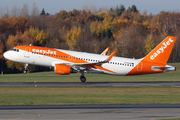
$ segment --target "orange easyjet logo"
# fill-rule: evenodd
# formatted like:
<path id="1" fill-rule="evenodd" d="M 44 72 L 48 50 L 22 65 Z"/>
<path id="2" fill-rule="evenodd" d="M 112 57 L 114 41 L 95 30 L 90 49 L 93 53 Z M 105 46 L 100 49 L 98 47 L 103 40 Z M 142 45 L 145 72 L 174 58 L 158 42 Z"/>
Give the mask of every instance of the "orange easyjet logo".
<path id="1" fill-rule="evenodd" d="M 164 52 L 164 51 L 167 47 L 168 46 L 173 42 L 172 38 L 169 38 L 169 40 L 165 42 L 163 42 L 161 47 L 155 52 L 154 51 L 153 55 L 150 56 L 150 59 L 153 60 L 160 54 Z"/>

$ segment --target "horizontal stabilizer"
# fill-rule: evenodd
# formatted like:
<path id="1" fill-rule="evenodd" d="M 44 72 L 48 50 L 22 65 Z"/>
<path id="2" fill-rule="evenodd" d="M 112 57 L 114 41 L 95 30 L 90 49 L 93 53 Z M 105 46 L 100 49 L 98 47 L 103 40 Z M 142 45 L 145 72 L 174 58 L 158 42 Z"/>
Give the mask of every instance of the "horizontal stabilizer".
<path id="1" fill-rule="evenodd" d="M 164 70 L 164 72 L 175 71 L 176 71 L 176 68 L 172 66 L 168 65 L 165 66 L 167 67 L 163 67 L 153 66 L 150 68 L 155 71 L 162 70 Z"/>

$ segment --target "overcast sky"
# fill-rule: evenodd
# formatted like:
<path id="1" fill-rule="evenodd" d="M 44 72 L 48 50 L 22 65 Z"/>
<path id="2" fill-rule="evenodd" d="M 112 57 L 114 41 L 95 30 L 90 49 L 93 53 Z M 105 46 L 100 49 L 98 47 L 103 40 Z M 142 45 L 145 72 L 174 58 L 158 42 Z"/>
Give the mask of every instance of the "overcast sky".
<path id="1" fill-rule="evenodd" d="M 14 6 L 22 8 L 24 4 L 28 4 L 31 9 L 33 2 L 35 2 L 40 11 L 44 8 L 46 12 L 51 13 L 49 14 L 54 14 L 58 12 L 63 9 L 67 11 L 69 11 L 75 9 L 82 10 L 83 6 L 86 5 L 95 5 L 97 9 L 103 6 L 106 7 L 110 8 L 113 7 L 120 6 L 121 4 L 125 6 L 126 9 L 134 4 L 141 13 L 145 10 L 146 10 L 148 14 L 151 13 L 154 15 L 160 13 L 160 11 L 173 11 L 180 12 L 180 0 L 0 0 L 0 8 L 5 8 L 8 6 L 9 9 L 11 9 L 13 5 Z"/>

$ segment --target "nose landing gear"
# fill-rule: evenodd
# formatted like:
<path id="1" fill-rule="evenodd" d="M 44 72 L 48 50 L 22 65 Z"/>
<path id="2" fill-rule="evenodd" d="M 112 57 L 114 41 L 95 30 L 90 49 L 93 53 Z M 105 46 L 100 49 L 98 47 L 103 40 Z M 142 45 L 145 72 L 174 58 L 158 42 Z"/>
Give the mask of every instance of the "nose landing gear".
<path id="1" fill-rule="evenodd" d="M 25 75 L 27 73 L 27 69 L 28 65 L 26 62 L 25 66 L 24 73 Z"/>

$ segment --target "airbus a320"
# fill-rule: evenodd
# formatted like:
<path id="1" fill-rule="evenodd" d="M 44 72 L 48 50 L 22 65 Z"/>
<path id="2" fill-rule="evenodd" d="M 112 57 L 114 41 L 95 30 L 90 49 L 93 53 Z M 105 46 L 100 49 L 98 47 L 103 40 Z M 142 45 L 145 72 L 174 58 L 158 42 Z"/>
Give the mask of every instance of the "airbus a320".
<path id="1" fill-rule="evenodd" d="M 144 57 L 140 59 L 135 59 L 119 57 L 114 57 L 115 51 L 109 56 L 106 55 L 106 51 L 107 52 L 109 48 L 108 48 L 101 53 L 102 54 L 97 54 L 82 52 L 73 51 L 60 49 L 50 48 L 34 46 L 22 45 L 24 46 L 17 46 L 10 50 L 5 52 L 4 55 L 5 58 L 12 61 L 21 63 L 41 66 L 54 67 L 54 72 L 57 74 L 64 75 L 68 75 L 71 73 L 81 72 L 80 81 L 85 83 L 86 79 L 84 75 L 85 72 L 94 73 L 108 74 L 113 75 L 121 75 L 125 76 L 134 75 L 138 75 L 158 73 L 166 72 L 171 71 L 175 71 L 176 69 L 175 67 L 168 65 L 166 65 L 170 55 L 173 47 L 176 40 L 176 37 L 170 36 L 168 36 L 147 55 Z"/>

